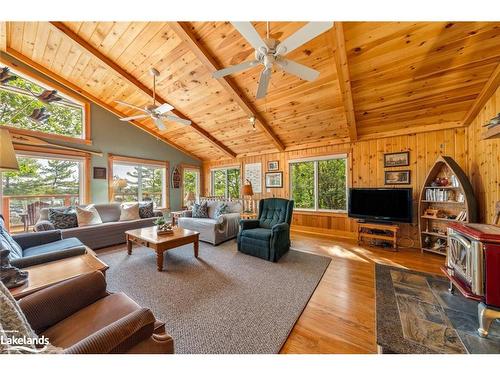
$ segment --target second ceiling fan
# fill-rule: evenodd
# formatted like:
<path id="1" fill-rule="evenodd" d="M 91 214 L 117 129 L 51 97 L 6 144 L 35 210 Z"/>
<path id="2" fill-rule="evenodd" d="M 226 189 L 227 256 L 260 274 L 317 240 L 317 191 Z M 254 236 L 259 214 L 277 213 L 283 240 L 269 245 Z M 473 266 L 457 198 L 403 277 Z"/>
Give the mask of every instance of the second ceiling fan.
<path id="1" fill-rule="evenodd" d="M 153 77 L 153 104 L 145 106 L 144 108 L 128 103 L 119 100 L 115 100 L 116 103 L 133 108 L 144 113 L 127 117 L 120 118 L 121 121 L 128 121 L 142 119 L 149 117 L 152 119 L 159 130 L 165 130 L 166 126 L 162 120 L 166 120 L 176 122 L 185 125 L 190 125 L 192 121 L 183 119 L 170 112 L 175 108 L 173 106 L 167 103 L 157 106 L 156 103 L 156 79 L 160 74 L 157 69 L 151 68 L 150 73 Z"/>
<path id="2" fill-rule="evenodd" d="M 310 68 L 302 64 L 295 62 L 284 57 L 287 54 L 321 34 L 333 26 L 333 22 L 310 22 L 293 34 L 281 42 L 269 37 L 269 23 L 267 23 L 267 37 L 262 39 L 254 27 L 251 22 L 232 22 L 232 24 L 239 32 L 250 44 L 255 50 L 255 59 L 248 61 L 219 70 L 213 73 L 214 78 L 221 78 L 227 75 L 240 72 L 260 64 L 265 66 L 260 75 L 256 96 L 257 100 L 266 96 L 272 69 L 275 65 L 279 68 L 288 73 L 308 81 L 312 81 L 318 77 L 319 71 Z"/>

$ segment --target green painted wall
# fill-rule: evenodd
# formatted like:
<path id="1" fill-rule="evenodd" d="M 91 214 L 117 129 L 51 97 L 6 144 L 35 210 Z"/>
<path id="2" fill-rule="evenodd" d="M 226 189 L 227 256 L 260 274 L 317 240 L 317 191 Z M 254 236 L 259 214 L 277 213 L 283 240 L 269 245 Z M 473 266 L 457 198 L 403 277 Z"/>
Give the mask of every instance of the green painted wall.
<path id="1" fill-rule="evenodd" d="M 95 166 L 107 168 L 108 153 L 124 156 L 170 161 L 170 175 L 174 166 L 180 163 L 187 163 L 200 166 L 200 161 L 192 158 L 152 136 L 144 131 L 127 122 L 122 122 L 112 113 L 95 104 L 91 103 L 91 111 L 90 115 L 92 146 L 78 145 L 50 140 L 50 142 L 96 151 L 103 152 L 103 157 L 92 156 L 91 169 Z M 108 193 L 107 180 L 94 180 L 91 175 L 91 198 L 93 203 L 102 203 L 108 201 Z M 181 203 L 181 189 L 170 188 L 170 203 L 172 211 L 180 209 Z M 3 57 L 32 72 L 34 76 L 43 76 L 50 81 L 51 79 L 39 73 L 8 55 L 2 53 Z"/>

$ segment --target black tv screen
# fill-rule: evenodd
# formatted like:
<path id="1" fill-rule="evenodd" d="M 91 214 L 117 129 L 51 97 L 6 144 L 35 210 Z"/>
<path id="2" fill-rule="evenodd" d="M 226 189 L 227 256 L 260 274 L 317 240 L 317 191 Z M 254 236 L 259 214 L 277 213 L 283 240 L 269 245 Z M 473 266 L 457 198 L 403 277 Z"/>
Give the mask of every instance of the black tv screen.
<path id="1" fill-rule="evenodd" d="M 348 206 L 348 213 L 349 217 L 367 220 L 378 221 L 386 221 L 403 222 L 412 223 L 412 188 L 352 188 L 349 189 Z"/>

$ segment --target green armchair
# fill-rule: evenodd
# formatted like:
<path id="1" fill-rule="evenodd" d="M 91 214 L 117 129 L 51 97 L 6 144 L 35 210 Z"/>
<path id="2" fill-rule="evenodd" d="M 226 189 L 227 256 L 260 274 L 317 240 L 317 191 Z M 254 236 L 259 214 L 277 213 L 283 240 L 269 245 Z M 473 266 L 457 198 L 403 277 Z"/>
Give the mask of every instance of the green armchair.
<path id="1" fill-rule="evenodd" d="M 258 219 L 240 220 L 240 227 L 237 240 L 238 251 L 274 262 L 276 262 L 290 249 L 290 227 L 292 218 L 294 201 L 280 198 L 263 199 L 259 203 L 259 215 Z"/>

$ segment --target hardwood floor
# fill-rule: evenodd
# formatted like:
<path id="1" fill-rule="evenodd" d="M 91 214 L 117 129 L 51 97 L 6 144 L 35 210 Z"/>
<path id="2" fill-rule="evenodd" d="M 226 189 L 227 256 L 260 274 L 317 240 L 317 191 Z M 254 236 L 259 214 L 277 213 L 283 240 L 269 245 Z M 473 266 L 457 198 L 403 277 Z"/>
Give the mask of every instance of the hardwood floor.
<path id="1" fill-rule="evenodd" d="M 439 267 L 444 263 L 445 257 L 432 254 L 422 254 L 417 249 L 401 249 L 397 252 L 360 246 L 353 240 L 314 235 L 301 234 L 294 232 L 292 236 L 292 248 L 331 257 L 332 261 L 321 281 L 283 347 L 280 353 L 376 353 L 374 265 L 378 263 L 408 268 L 431 273 L 440 273 Z"/>

